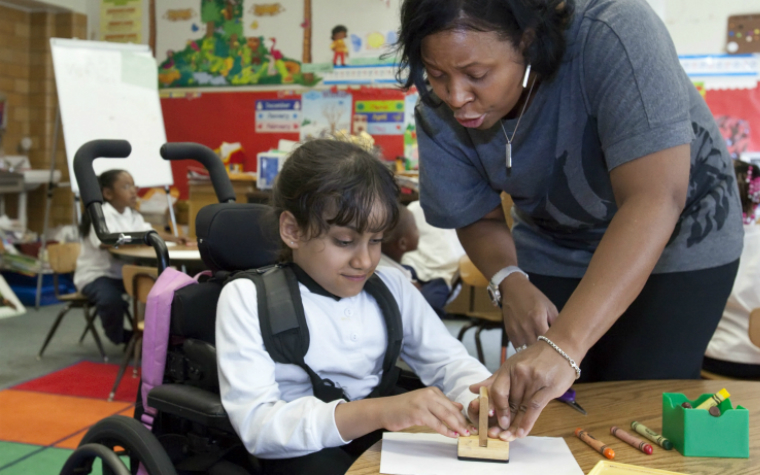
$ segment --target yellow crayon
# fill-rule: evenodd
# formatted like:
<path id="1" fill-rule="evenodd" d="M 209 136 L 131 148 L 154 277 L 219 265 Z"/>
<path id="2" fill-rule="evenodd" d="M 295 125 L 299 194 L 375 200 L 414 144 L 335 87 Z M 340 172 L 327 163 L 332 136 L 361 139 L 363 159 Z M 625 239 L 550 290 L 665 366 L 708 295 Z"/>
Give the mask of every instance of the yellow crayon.
<path id="1" fill-rule="evenodd" d="M 713 395 L 698 406 L 697 405 L 697 409 L 708 409 L 715 406 L 719 405 L 721 402 L 730 397 L 730 395 L 727 390 L 724 388 L 718 392 Z"/>

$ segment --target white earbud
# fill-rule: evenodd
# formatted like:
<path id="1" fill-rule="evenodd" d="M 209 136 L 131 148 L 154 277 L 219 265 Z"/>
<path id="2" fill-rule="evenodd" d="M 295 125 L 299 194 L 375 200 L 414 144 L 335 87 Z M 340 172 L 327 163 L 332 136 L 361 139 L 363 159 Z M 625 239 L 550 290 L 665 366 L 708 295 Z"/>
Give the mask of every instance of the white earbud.
<path id="1" fill-rule="evenodd" d="M 526 88 L 528 84 L 528 81 L 531 69 L 531 64 L 529 63 L 526 68 L 525 73 L 522 84 L 523 89 L 524 88 Z"/>

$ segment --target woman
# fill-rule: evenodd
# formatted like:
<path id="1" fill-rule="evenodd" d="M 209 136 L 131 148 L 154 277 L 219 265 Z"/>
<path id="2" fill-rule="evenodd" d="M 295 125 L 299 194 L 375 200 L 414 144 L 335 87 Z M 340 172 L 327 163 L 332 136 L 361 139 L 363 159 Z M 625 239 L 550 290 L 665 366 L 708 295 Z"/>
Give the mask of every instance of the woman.
<path id="1" fill-rule="evenodd" d="M 528 434 L 545 404 L 562 394 L 579 376 L 582 381 L 698 377 L 704 350 L 718 322 L 735 277 L 742 245 L 741 209 L 729 155 L 707 106 L 684 72 L 665 26 L 643 0 L 405 0 L 402 7 L 399 45 L 403 65 L 410 67 L 406 86 L 417 85 L 423 99 L 415 112 L 421 163 L 421 201 L 427 220 L 436 227 L 455 228 L 471 260 L 491 280 L 493 299 L 502 306 L 506 333 L 519 351 L 483 384 L 490 385 L 498 423 L 489 433 L 509 441 Z M 513 196 L 515 225 L 510 233 L 500 206 L 501 190 Z"/>

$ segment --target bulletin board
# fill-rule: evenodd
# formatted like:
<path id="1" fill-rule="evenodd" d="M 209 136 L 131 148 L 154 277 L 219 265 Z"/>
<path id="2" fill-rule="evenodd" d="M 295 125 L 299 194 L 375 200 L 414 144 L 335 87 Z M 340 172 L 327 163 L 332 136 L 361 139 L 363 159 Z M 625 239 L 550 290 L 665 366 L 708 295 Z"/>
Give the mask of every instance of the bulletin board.
<path id="1" fill-rule="evenodd" d="M 334 98 L 341 97 L 347 100 L 336 123 L 336 128 L 356 132 L 356 127 L 365 126 L 386 160 L 394 160 L 398 156 L 413 156 L 414 152 L 410 151 L 410 143 L 416 144 L 413 116 L 416 92 L 406 93 L 397 89 L 364 87 L 338 91 L 337 89 L 322 91 L 297 90 L 285 91 L 219 91 L 164 95 L 161 100 L 168 140 L 174 142 L 190 141 L 200 143 L 214 149 L 218 148 L 222 142 L 240 142 L 248 159 L 244 166 L 245 171 L 255 171 L 255 158 L 257 153 L 276 149 L 280 139 L 298 141 L 304 138 L 310 124 L 292 129 L 292 117 L 297 110 L 304 109 L 297 119 L 299 126 L 310 121 L 307 113 L 308 101 L 304 96 L 315 93 L 323 94 L 328 97 L 326 114 L 334 118 L 341 111 L 328 108 Z M 180 193 L 180 199 L 186 199 L 188 194 L 187 179 L 188 167 L 199 167 L 191 161 L 172 162 L 174 182 Z M 262 123 L 262 115 L 268 130 L 262 131 L 258 128 Z M 275 112 L 264 114 L 266 108 Z"/>

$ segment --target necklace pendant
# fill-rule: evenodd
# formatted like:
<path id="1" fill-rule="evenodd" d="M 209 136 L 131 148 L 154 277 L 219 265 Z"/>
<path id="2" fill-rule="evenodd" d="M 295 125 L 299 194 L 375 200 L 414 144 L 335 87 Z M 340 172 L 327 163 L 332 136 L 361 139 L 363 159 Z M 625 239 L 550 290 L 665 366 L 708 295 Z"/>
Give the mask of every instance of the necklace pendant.
<path id="1" fill-rule="evenodd" d="M 508 170 L 511 170 L 512 164 L 512 150 L 511 143 L 507 143 L 506 146 L 506 166 Z"/>

